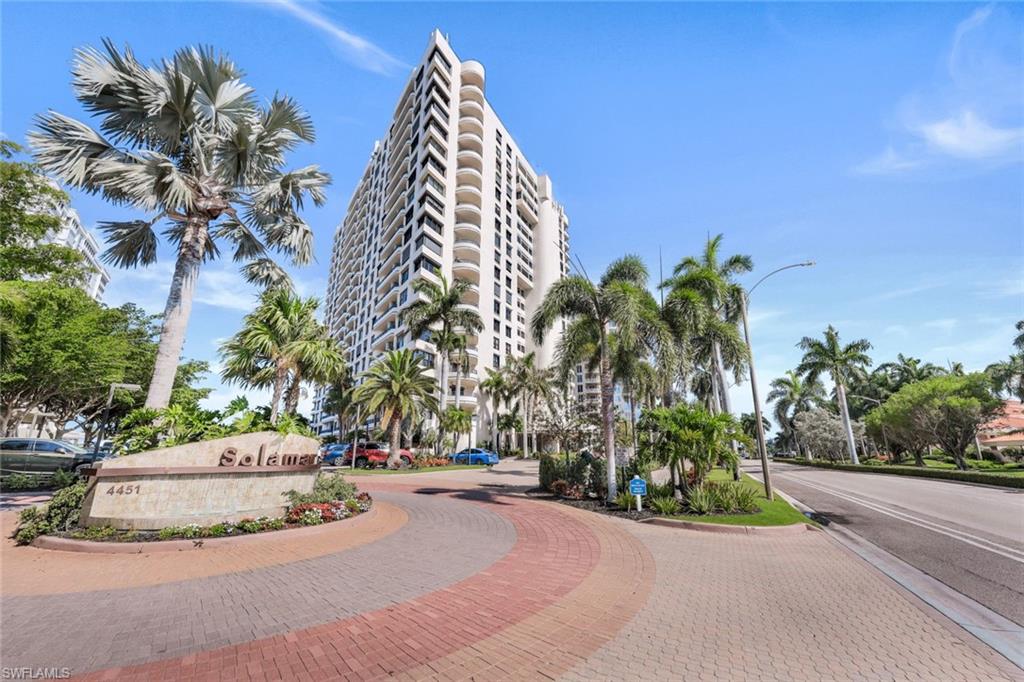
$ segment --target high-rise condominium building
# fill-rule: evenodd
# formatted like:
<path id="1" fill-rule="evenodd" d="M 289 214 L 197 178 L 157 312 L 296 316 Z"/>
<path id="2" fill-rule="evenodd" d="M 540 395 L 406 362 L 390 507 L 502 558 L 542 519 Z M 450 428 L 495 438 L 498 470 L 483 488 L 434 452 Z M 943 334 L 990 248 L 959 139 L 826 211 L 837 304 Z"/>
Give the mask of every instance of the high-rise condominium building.
<path id="1" fill-rule="evenodd" d="M 461 61 L 442 34 L 434 30 L 421 62 L 415 67 L 401 95 L 385 138 L 377 142 L 334 240 L 327 294 L 326 319 L 331 332 L 342 342 L 354 371 L 363 372 L 388 349 L 410 348 L 435 372 L 439 370 L 434 346 L 427 335 L 413 338 L 400 313 L 419 296 L 411 288 L 418 277 L 433 281 L 463 279 L 472 284 L 463 304 L 478 312 L 484 323 L 482 331 L 467 338 L 469 365 L 456 386 L 458 371 L 450 371 L 449 400 L 474 413 L 471 444 L 489 438 L 492 405 L 481 399 L 479 385 L 488 368 L 501 368 L 511 359 L 534 351 L 539 367 L 552 363 L 558 328 L 540 346 L 534 345 L 528 325 L 548 287 L 569 271 L 568 220 L 562 207 L 554 200 L 550 178 L 537 174 L 488 102 L 484 67 L 476 61 Z M 337 427 L 336 417 L 323 411 L 323 390 L 314 401 L 314 417 L 321 434 L 331 434 Z"/>
<path id="2" fill-rule="evenodd" d="M 82 224 L 78 213 L 66 203 L 61 203 L 47 210 L 60 219 L 60 228 L 50 232 L 42 239 L 44 243 L 56 244 L 74 249 L 81 253 L 85 262 L 92 270 L 82 283 L 82 288 L 96 301 L 102 300 L 104 290 L 110 280 L 109 273 L 99 260 L 99 246 L 97 240 Z M 56 182 L 51 184 L 57 189 Z"/>

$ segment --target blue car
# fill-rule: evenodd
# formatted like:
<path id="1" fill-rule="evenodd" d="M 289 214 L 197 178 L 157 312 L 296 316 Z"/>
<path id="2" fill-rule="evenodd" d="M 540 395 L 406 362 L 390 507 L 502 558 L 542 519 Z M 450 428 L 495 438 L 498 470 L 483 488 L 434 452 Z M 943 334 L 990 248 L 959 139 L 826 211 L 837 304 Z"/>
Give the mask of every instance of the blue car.
<path id="1" fill-rule="evenodd" d="M 468 448 L 456 453 L 449 454 L 448 457 L 456 464 L 486 465 L 489 466 L 499 463 L 499 457 L 496 453 L 480 448 Z"/>
<path id="2" fill-rule="evenodd" d="M 341 444 L 332 444 L 321 447 L 322 463 L 326 465 L 339 465 L 343 464 L 351 447 L 348 443 Z"/>

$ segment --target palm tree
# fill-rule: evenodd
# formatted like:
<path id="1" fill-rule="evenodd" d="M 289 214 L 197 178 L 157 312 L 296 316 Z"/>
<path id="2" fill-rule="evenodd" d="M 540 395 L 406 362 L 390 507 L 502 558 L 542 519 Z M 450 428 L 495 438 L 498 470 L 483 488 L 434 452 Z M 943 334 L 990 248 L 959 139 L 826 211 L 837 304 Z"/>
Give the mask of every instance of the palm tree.
<path id="1" fill-rule="evenodd" d="M 439 357 L 440 367 L 438 379 L 440 386 L 440 403 L 442 410 L 447 406 L 449 361 L 458 333 L 475 334 L 482 329 L 483 323 L 478 313 L 462 304 L 463 298 L 472 285 L 469 281 L 456 278 L 451 284 L 442 273 L 439 285 L 424 278 L 416 279 L 412 286 L 414 292 L 424 295 L 426 300 L 417 299 L 404 310 L 403 317 L 415 339 L 424 333 L 430 331 Z"/>
<path id="2" fill-rule="evenodd" d="M 920 359 L 906 356 L 899 352 L 896 361 L 881 364 L 875 371 L 888 374 L 892 381 L 892 392 L 899 390 L 902 386 L 934 377 L 944 373 L 943 369 L 930 363 L 922 363 Z"/>
<path id="3" fill-rule="evenodd" d="M 459 451 L 459 441 L 462 433 L 469 433 L 472 423 L 472 417 L 471 413 L 465 410 L 453 406 L 450 407 L 442 414 L 441 419 L 445 432 L 449 432 L 454 434 L 454 451 Z"/>
<path id="4" fill-rule="evenodd" d="M 271 288 L 264 293 L 256 309 L 244 317 L 242 329 L 222 345 L 220 350 L 224 365 L 221 377 L 229 383 L 237 383 L 250 388 L 272 388 L 271 422 L 276 423 L 282 398 L 286 391 L 290 394 L 285 402 L 285 413 L 295 413 L 299 387 L 304 380 L 325 383 L 344 371 L 345 360 L 337 343 L 315 316 L 318 302 L 315 298 L 302 299 L 285 288 Z"/>
<path id="5" fill-rule="evenodd" d="M 1006 361 L 991 364 L 985 368 L 985 374 L 988 375 L 996 393 L 1000 395 L 1006 395 L 1010 397 L 1015 397 L 1019 400 L 1024 401 L 1024 352 L 1011 355 Z"/>
<path id="6" fill-rule="evenodd" d="M 800 447 L 793 420 L 801 412 L 808 411 L 822 405 L 825 401 L 825 389 L 819 380 L 805 380 L 797 372 L 789 370 L 785 376 L 774 379 L 770 385 L 771 389 L 767 396 L 767 402 L 775 404 L 774 414 L 776 419 L 783 431 L 792 437 L 795 450 L 799 453 Z M 805 449 L 805 456 L 810 460 L 810 451 Z"/>
<path id="7" fill-rule="evenodd" d="M 499 451 L 498 434 L 498 413 L 506 386 L 505 372 L 499 370 L 494 370 L 486 368 L 487 377 L 480 384 L 480 388 L 483 395 L 490 398 L 492 406 L 490 413 L 491 444 L 495 451 Z"/>
<path id="8" fill-rule="evenodd" d="M 157 260 L 157 223 L 166 223 L 163 233 L 177 253 L 163 318 L 157 356 L 145 406 L 150 409 L 167 407 L 184 341 L 200 266 L 219 257 L 218 241 L 233 246 L 233 260 L 244 264 L 242 271 L 248 281 L 265 286 L 288 282 L 287 274 L 270 256 L 273 251 L 302 266 L 313 258 L 313 232 L 298 214 L 307 198 L 320 207 L 326 200 L 324 189 L 331 179 L 315 165 L 284 171 L 285 155 L 301 142 L 314 142 L 313 122 L 290 97 L 277 95 L 263 108 L 233 62 L 207 48 L 180 49 L 172 58 L 145 68 L 128 48 L 121 52 L 109 41 L 104 41 L 105 53 L 88 47 L 77 51 L 72 68 L 74 94 L 87 111 L 100 117 L 100 133 L 85 123 L 53 111 L 37 116 L 37 130 L 29 134 L 39 165 L 69 185 L 103 197 L 114 204 L 146 212 L 147 219 L 100 223 L 109 245 L 103 260 L 119 267 L 149 266 Z"/>
<path id="9" fill-rule="evenodd" d="M 435 396 L 436 382 L 426 371 L 409 348 L 389 352 L 364 373 L 362 382 L 355 390 L 354 397 L 357 403 L 364 404 L 369 413 L 378 413 L 389 435 L 389 456 L 387 462 L 388 468 L 396 468 L 401 463 L 399 454 L 402 421 L 407 418 L 414 422 L 419 420 L 421 414 L 428 410 L 437 410 L 438 406 Z"/>
<path id="10" fill-rule="evenodd" d="M 645 323 L 655 324 L 644 317 L 644 297 L 648 274 L 643 262 L 637 256 L 626 256 L 612 263 L 597 284 L 584 275 L 569 275 L 555 282 L 547 291 L 532 320 L 532 332 L 535 341 L 540 345 L 558 319 L 568 318 L 569 322 L 559 342 L 557 352 L 564 377 L 567 367 L 575 367 L 580 358 L 580 348 L 591 345 L 596 338 L 601 394 L 602 432 L 608 472 L 608 500 L 612 502 L 617 494 L 615 450 L 614 382 L 612 372 L 612 350 L 610 338 L 613 328 L 624 347 L 640 349 L 638 338 Z"/>
<path id="11" fill-rule="evenodd" d="M 355 402 L 353 397 L 355 386 L 354 377 L 350 368 L 347 364 L 343 371 L 333 378 L 329 384 L 323 405 L 323 410 L 334 414 L 337 420 L 339 443 L 342 439 L 347 430 L 349 418 L 355 411 Z"/>
<path id="12" fill-rule="evenodd" d="M 746 255 L 733 255 L 721 261 L 719 255 L 723 234 L 707 239 L 704 251 L 700 258 L 686 257 L 674 269 L 673 276 L 663 284 L 679 294 L 681 300 L 702 301 L 708 314 L 690 316 L 700 324 L 697 329 L 705 347 L 702 354 L 707 357 L 717 380 L 717 385 L 713 384 L 722 412 L 731 412 L 726 371 L 730 367 L 736 372 L 742 372 L 747 360 L 747 349 L 740 339 L 737 326 L 741 310 L 742 288 L 732 280 L 737 275 L 749 272 L 753 269 L 752 259 Z"/>
<path id="13" fill-rule="evenodd" d="M 1015 328 L 1018 333 L 1012 342 L 1017 351 L 1024 353 L 1024 320 L 1020 320 L 1015 323 Z"/>
<path id="14" fill-rule="evenodd" d="M 866 339 L 859 339 L 844 346 L 840 344 L 839 334 L 830 324 L 824 333 L 824 341 L 809 337 L 804 337 L 797 346 L 804 350 L 804 355 L 796 371 L 804 376 L 807 381 L 812 382 L 825 373 L 830 374 L 836 389 L 836 398 L 846 433 L 848 450 L 853 464 L 860 463 L 856 451 L 846 394 L 846 384 L 855 373 L 870 365 L 871 361 L 866 353 L 872 346 Z"/>

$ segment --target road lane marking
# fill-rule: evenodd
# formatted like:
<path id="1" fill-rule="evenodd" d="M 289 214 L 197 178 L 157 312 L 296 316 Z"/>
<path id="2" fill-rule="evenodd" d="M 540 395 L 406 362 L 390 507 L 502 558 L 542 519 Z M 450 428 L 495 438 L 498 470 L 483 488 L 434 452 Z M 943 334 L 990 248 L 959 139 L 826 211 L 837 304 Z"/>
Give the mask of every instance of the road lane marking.
<path id="1" fill-rule="evenodd" d="M 811 483 L 798 478 L 795 482 L 873 510 L 880 513 L 941 534 L 971 545 L 1005 557 L 1024 565 L 1024 552 L 972 534 L 912 516 L 906 513 L 885 506 L 879 503 L 858 498 L 844 491 L 839 491 L 819 483 Z"/>

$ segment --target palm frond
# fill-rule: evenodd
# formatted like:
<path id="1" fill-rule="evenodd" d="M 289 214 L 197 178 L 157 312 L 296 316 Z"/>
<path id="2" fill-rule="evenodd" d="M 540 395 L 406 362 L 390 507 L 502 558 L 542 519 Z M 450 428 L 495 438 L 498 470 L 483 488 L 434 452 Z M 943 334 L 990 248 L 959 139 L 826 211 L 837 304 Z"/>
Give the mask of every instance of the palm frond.
<path id="1" fill-rule="evenodd" d="M 108 244 L 108 248 L 102 255 L 102 261 L 120 268 L 130 268 L 149 265 L 157 261 L 157 238 L 151 222 L 140 220 L 119 222 L 113 221 L 99 222 L 98 229 L 103 233 Z"/>
<path id="2" fill-rule="evenodd" d="M 280 287 L 290 289 L 292 288 L 291 278 L 279 265 L 269 258 L 257 258 L 244 266 L 241 271 L 246 280 L 253 284 L 268 288 L 276 288 Z"/>
<path id="3" fill-rule="evenodd" d="M 123 158 L 123 153 L 116 148 L 99 133 L 86 124 L 56 112 L 52 111 L 36 117 L 37 130 L 30 132 L 28 137 L 33 148 L 35 159 L 43 169 L 55 175 L 63 182 L 94 194 L 101 192 L 103 188 L 94 175 L 99 160 Z"/>
<path id="4" fill-rule="evenodd" d="M 237 262 L 251 260 L 256 258 L 265 257 L 266 249 L 262 243 L 245 224 L 238 220 L 230 219 L 220 223 L 211 230 L 211 236 L 216 239 L 226 239 L 232 242 L 236 248 L 232 259 Z"/>
<path id="5" fill-rule="evenodd" d="M 547 334 L 560 317 L 570 319 L 577 316 L 588 316 L 597 317 L 598 313 L 595 304 L 596 292 L 593 284 L 587 279 L 579 275 L 571 275 L 562 278 L 553 283 L 546 293 L 541 303 L 535 311 L 531 323 L 532 336 L 537 344 L 542 344 Z"/>

